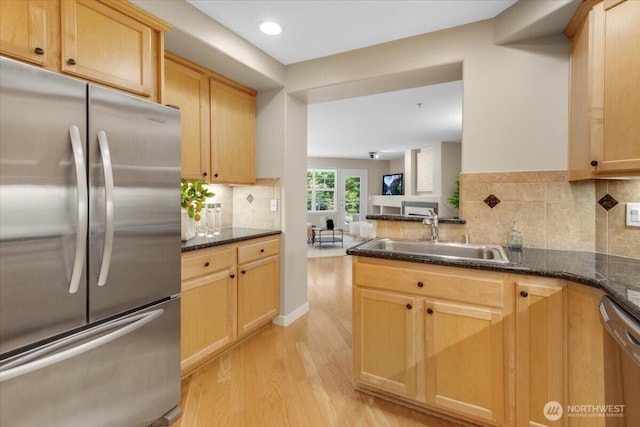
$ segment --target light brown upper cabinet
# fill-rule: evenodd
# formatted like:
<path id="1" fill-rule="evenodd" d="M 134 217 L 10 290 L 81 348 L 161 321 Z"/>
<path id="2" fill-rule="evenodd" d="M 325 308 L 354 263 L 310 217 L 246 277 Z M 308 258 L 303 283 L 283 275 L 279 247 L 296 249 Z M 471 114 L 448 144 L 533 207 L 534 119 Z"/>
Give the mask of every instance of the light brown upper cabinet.
<path id="1" fill-rule="evenodd" d="M 574 180 L 614 176 L 640 176 L 640 86 L 640 51 L 637 44 L 640 37 L 640 2 L 632 0 L 607 0 L 603 1 L 587 0 L 580 7 L 565 31 L 570 40 L 570 114 L 569 179 Z"/>
<path id="2" fill-rule="evenodd" d="M 93 0 L 63 0 L 61 9 L 62 41 L 61 67 L 63 72 L 129 91 L 141 95 L 156 99 L 158 87 L 158 57 L 162 51 L 162 43 L 158 40 L 160 32 L 148 23 L 151 18 L 125 1 L 102 2 Z M 160 30 L 168 30 L 166 26 Z"/>
<path id="3" fill-rule="evenodd" d="M 210 84 L 211 116 L 211 181 L 216 183 L 255 184 L 255 122 L 256 100 L 255 93 L 211 79 Z"/>
<path id="4" fill-rule="evenodd" d="M 163 57 L 163 34 L 170 26 L 129 3 L 123 0 L 2 0 L 0 39 L 0 54 L 41 66 L 55 72 L 69 74 L 157 101 L 161 98 L 161 76 Z"/>
<path id="5" fill-rule="evenodd" d="M 212 183 L 231 184 L 255 184 L 255 133 L 256 91 L 241 85 L 174 54 L 165 52 L 165 92 L 163 102 L 180 108 L 182 112 L 182 176 L 187 179 L 202 180 Z"/>
<path id="6" fill-rule="evenodd" d="M 179 62 L 168 52 L 165 56 L 165 76 L 164 103 L 177 107 L 181 110 L 181 131 L 182 177 L 189 180 L 203 180 L 207 181 L 210 174 L 209 159 L 210 148 L 209 85 L 209 78 L 198 70 Z"/>
<path id="7" fill-rule="evenodd" d="M 49 31 L 55 29 L 56 19 L 59 15 L 55 2 L 43 0 L 2 0 L 2 6 L 0 16 L 0 51 L 4 54 L 34 64 L 44 66 L 47 60 L 52 54 L 51 40 L 47 37 Z M 55 55 L 55 44 L 53 48 Z"/>

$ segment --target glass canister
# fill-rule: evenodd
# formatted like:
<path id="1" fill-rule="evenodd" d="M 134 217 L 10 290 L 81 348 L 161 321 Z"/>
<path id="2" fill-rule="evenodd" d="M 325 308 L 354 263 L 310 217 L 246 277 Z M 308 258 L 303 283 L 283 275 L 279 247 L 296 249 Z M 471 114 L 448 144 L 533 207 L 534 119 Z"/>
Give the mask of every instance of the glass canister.
<path id="1" fill-rule="evenodd" d="M 201 211 L 197 213 L 194 217 L 196 227 L 196 232 L 197 236 L 205 236 L 207 233 L 207 226 L 206 222 L 207 218 L 206 215 L 206 211 L 207 210 L 203 209 Z M 195 219 L 198 218 L 200 219 Z"/>
<path id="2" fill-rule="evenodd" d="M 214 201 L 205 205 L 206 214 L 207 236 L 210 237 L 220 235 L 222 226 L 221 211 L 221 202 Z"/>

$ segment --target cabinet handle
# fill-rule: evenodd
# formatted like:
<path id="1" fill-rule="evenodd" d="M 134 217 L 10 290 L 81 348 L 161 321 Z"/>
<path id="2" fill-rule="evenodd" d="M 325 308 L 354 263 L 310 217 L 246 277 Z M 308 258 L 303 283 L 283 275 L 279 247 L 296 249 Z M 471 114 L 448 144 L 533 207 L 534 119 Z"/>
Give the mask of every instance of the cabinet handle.
<path id="1" fill-rule="evenodd" d="M 420 281 L 418 283 L 417 281 L 417 286 L 421 288 L 424 286 L 424 283 Z"/>
<path id="2" fill-rule="evenodd" d="M 266 251 L 264 249 L 260 249 L 260 253 L 264 253 Z"/>
<path id="3" fill-rule="evenodd" d="M 205 178 L 207 176 L 207 172 L 203 172 L 202 176 L 203 175 Z"/>
<path id="4" fill-rule="evenodd" d="M 218 173 L 215 173 L 214 176 L 215 177 L 217 178 L 219 175 Z"/>
<path id="5" fill-rule="evenodd" d="M 71 58 L 67 60 L 67 63 L 70 65 L 76 65 L 76 61 L 72 58 Z"/>
<path id="6" fill-rule="evenodd" d="M 520 296 L 524 298 L 528 297 L 528 292 L 523 290 L 523 291 L 520 292 Z"/>
<path id="7" fill-rule="evenodd" d="M 434 312 L 432 308 L 428 308 L 427 311 L 427 313 L 431 315 L 431 314 L 435 313 Z"/>
<path id="8" fill-rule="evenodd" d="M 210 263 L 211 262 L 205 262 L 204 266 L 207 267 L 209 267 Z"/>
<path id="9" fill-rule="evenodd" d="M 407 304 L 406 305 L 407 310 L 408 309 L 412 309 L 412 305 L 409 303 Z"/>
<path id="10" fill-rule="evenodd" d="M 43 55 L 45 53 L 44 49 L 40 48 L 41 47 L 36 47 L 34 50 L 35 54 L 39 55 Z"/>
<path id="11" fill-rule="evenodd" d="M 231 274 L 230 277 L 232 279 L 236 278 L 235 277 L 235 274 Z"/>
<path id="12" fill-rule="evenodd" d="M 596 160 L 592 160 L 590 163 L 591 166 L 596 167 L 598 165 L 598 161 Z"/>
<path id="13" fill-rule="evenodd" d="M 246 274 L 246 270 L 241 270 L 241 274 L 244 274 L 242 275 Z"/>

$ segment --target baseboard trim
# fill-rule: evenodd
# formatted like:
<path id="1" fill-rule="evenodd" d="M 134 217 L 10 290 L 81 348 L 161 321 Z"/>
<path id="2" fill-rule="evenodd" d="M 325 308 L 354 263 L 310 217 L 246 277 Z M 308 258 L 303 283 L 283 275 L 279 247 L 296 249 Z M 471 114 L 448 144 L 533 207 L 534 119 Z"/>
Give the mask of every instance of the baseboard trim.
<path id="1" fill-rule="evenodd" d="M 307 302 L 289 314 L 287 315 L 278 315 L 273 321 L 274 324 L 285 327 L 290 325 L 309 311 L 309 303 Z"/>

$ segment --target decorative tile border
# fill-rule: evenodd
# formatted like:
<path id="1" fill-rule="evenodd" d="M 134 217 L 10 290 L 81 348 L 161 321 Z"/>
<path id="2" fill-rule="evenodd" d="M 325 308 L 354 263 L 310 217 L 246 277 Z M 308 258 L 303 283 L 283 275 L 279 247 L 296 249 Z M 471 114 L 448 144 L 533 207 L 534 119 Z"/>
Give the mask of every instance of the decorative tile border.
<path id="1" fill-rule="evenodd" d="M 496 206 L 500 203 L 500 199 L 498 199 L 495 195 L 491 194 L 488 197 L 483 200 L 486 205 L 493 209 Z"/>
<path id="2" fill-rule="evenodd" d="M 607 211 L 608 211 L 614 207 L 618 204 L 618 201 L 613 197 L 609 194 L 607 193 L 606 195 L 599 199 L 597 203 Z"/>

